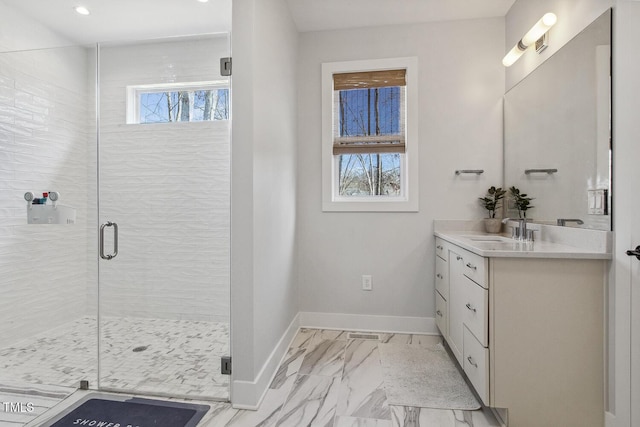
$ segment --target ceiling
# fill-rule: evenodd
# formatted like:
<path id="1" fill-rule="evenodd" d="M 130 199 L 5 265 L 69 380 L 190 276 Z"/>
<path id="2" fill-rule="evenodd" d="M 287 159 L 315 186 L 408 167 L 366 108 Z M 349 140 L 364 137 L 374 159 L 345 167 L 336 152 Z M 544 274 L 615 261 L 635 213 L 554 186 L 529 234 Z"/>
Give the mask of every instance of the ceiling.
<path id="1" fill-rule="evenodd" d="M 231 0 L 210 0 L 206 4 L 193 0 L 0 0 L 6 4 L 34 18 L 56 32 L 78 44 L 114 41 L 137 40 L 176 36 L 229 32 L 231 25 Z M 398 24 L 504 16 L 515 0 L 286 0 L 299 31 L 303 32 Z M 77 15 L 73 8 L 80 4 L 87 7 L 92 13 L 88 16 Z"/>
<path id="2" fill-rule="evenodd" d="M 41 22 L 46 26 L 75 43 L 82 44 L 101 42 L 152 39 L 154 38 L 228 32 L 231 26 L 231 0 L 210 0 L 206 4 L 193 0 L 0 0 L 10 6 Z M 82 5 L 88 8 L 91 14 L 87 16 L 81 16 L 74 11 L 74 6 Z"/>

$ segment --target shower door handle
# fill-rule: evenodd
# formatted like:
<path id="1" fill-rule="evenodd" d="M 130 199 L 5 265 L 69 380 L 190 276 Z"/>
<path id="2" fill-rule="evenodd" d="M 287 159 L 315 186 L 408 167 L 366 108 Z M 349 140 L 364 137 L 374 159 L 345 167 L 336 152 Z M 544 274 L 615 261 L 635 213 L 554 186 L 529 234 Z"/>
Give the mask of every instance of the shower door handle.
<path id="1" fill-rule="evenodd" d="M 114 222 L 109 221 L 104 223 L 100 226 L 100 236 L 99 240 L 100 240 L 99 244 L 100 248 L 100 257 L 106 260 L 110 260 L 114 258 L 118 255 L 118 225 Z M 113 248 L 113 253 L 105 255 L 104 250 L 104 232 L 106 227 L 114 227 Z"/>

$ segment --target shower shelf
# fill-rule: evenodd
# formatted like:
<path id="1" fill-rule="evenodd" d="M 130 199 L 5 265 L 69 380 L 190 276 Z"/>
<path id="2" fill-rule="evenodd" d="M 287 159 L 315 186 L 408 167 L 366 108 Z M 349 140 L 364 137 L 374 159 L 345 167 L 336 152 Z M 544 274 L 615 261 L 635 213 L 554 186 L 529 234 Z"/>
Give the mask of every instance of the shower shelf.
<path id="1" fill-rule="evenodd" d="M 76 221 L 76 210 L 68 206 L 57 204 L 56 206 L 50 205 L 27 205 L 27 220 L 28 224 L 52 224 L 73 225 Z"/>

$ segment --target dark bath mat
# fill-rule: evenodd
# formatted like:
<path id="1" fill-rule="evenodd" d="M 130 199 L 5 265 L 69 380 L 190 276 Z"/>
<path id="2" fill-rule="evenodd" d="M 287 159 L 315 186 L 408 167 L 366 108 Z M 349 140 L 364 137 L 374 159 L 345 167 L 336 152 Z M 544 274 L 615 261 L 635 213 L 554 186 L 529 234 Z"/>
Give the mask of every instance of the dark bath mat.
<path id="1" fill-rule="evenodd" d="M 176 402 L 137 398 L 132 398 L 125 400 L 116 398 L 112 400 L 108 398 L 90 398 L 74 408 L 70 408 L 65 414 L 58 416 L 53 424 L 47 424 L 53 427 L 77 427 L 81 426 L 92 427 L 194 427 L 203 417 L 210 406 L 189 404 Z"/>

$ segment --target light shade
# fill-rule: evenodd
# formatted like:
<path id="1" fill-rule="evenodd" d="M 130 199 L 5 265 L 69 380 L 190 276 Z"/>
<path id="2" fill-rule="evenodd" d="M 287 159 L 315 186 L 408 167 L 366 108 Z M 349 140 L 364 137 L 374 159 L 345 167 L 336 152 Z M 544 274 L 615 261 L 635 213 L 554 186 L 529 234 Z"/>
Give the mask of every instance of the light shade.
<path id="1" fill-rule="evenodd" d="M 515 63 L 529 46 L 535 44 L 535 42 L 547 33 L 552 26 L 556 23 L 557 19 L 556 15 L 553 13 L 546 13 L 522 38 L 505 56 L 502 62 L 504 66 L 508 67 Z"/>
<path id="2" fill-rule="evenodd" d="M 81 15 L 85 15 L 85 16 L 90 14 L 90 12 L 86 7 L 82 6 L 76 6 L 74 9 L 77 13 Z"/>
<path id="3" fill-rule="evenodd" d="M 552 13 L 547 13 L 522 37 L 522 45 L 529 46 L 533 44 L 541 37 L 556 23 L 557 19 L 556 15 Z"/>
<path id="4" fill-rule="evenodd" d="M 516 44 L 505 56 L 502 61 L 502 62 L 505 67 L 509 67 L 510 66 L 517 61 L 524 52 L 524 49 L 521 50 L 519 44 Z"/>

